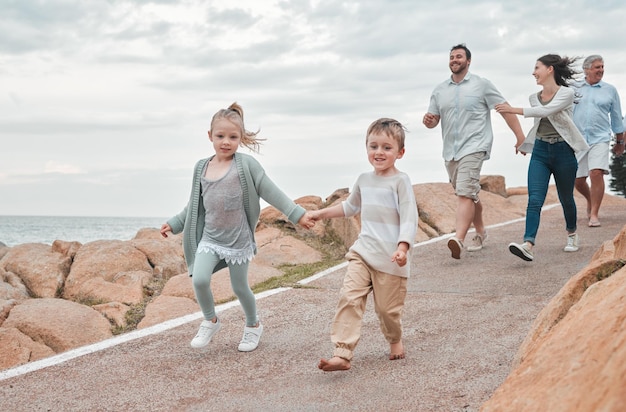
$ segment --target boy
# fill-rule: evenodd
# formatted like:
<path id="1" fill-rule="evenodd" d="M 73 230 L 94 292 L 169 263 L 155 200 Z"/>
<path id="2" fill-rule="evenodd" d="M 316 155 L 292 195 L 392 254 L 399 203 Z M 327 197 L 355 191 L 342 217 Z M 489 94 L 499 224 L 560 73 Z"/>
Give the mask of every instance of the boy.
<path id="1" fill-rule="evenodd" d="M 320 360 L 318 367 L 324 371 L 349 370 L 354 350 L 359 340 L 361 324 L 368 293 L 373 292 L 375 308 L 383 334 L 390 345 L 390 360 L 405 358 L 402 340 L 402 327 L 401 318 L 407 289 L 406 285 L 410 272 L 410 251 L 416 236 L 418 213 L 412 185 L 408 176 L 395 168 L 395 161 L 404 155 L 405 127 L 395 119 L 383 118 L 372 123 L 367 130 L 366 143 L 368 159 L 374 170 L 360 175 L 347 199 L 339 204 L 328 208 L 309 212 L 313 220 L 348 217 L 361 213 L 361 230 L 358 238 L 346 255 L 348 266 L 331 330 L 331 340 L 335 346 L 332 358 Z"/>

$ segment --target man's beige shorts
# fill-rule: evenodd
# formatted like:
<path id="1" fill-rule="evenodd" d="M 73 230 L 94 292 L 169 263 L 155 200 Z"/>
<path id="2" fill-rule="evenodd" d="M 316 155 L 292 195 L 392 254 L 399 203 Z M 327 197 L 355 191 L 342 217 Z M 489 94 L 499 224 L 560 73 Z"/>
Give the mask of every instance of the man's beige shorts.
<path id="1" fill-rule="evenodd" d="M 458 160 L 445 161 L 445 164 L 450 181 L 455 190 L 455 195 L 466 197 L 478 202 L 478 194 L 480 190 L 480 176 L 483 162 L 486 156 L 486 152 L 477 152 L 465 156 Z"/>

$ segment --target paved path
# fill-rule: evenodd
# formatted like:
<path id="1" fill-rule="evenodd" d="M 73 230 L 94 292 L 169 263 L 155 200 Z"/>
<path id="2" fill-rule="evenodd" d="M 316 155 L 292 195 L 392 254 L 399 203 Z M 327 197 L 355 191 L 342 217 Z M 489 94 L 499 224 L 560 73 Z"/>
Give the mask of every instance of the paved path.
<path id="1" fill-rule="evenodd" d="M 0 411 L 411 411 L 477 411 L 506 377 L 513 357 L 539 311 L 569 278 L 585 266 L 602 242 L 613 238 L 625 223 L 623 202 L 614 202 L 602 208 L 603 227 L 590 229 L 580 218 L 581 250 L 576 253 L 562 253 L 565 240 L 561 207 L 543 212 L 535 262 L 527 263 L 509 253 L 506 245 L 522 239 L 524 220 L 490 227 L 484 251 L 464 254 L 461 260 L 452 260 L 442 238 L 420 244 L 415 250 L 404 319 L 404 342 L 408 359 L 397 361 L 387 361 L 388 346 L 382 337 L 370 301 L 364 321 L 361 340 L 350 371 L 325 373 L 316 368 L 320 357 L 328 357 L 332 352 L 329 329 L 344 271 L 343 265 L 310 281 L 301 288 L 284 290 L 259 299 L 258 306 L 265 330 L 259 349 L 250 353 L 239 353 L 236 348 L 243 329 L 243 313 L 234 303 L 220 308 L 223 328 L 206 349 L 194 350 L 188 346 L 200 322 L 198 314 L 52 358 L 0 373 Z"/>

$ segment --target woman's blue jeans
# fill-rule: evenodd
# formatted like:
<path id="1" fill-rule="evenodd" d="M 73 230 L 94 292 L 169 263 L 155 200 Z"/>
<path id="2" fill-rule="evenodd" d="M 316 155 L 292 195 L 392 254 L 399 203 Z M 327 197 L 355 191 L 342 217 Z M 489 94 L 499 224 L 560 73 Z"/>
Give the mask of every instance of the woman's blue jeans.
<path id="1" fill-rule="evenodd" d="M 552 144 L 539 140 L 535 140 L 534 146 L 528 170 L 528 202 L 526 214 L 526 223 L 524 240 L 534 244 L 540 221 L 540 215 L 547 193 L 551 175 L 553 175 L 559 199 L 562 206 L 568 233 L 572 233 L 576 231 L 577 212 L 574 197 L 574 187 L 578 165 L 573 149 L 565 142 L 559 142 Z"/>

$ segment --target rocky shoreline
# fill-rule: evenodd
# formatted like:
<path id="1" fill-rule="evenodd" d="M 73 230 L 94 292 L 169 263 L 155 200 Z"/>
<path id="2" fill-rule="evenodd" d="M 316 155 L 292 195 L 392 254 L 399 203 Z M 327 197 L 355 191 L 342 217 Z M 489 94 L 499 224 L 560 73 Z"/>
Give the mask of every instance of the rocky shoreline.
<path id="1" fill-rule="evenodd" d="M 130 241 L 102 240 L 86 243 L 58 240 L 51 244 L 23 244 L 12 247 L 0 246 L 0 370 L 12 367 L 105 339 L 136 328 L 140 329 L 199 311 L 183 257 L 180 235 L 163 239 L 155 228 L 141 229 Z M 337 219 L 318 224 L 311 232 L 292 225 L 273 207 L 263 209 L 256 235 L 259 252 L 250 267 L 250 284 L 254 285 L 283 274 L 280 266 L 313 264 L 328 259 L 327 253 L 319 247 L 321 238 L 330 234 L 337 240 L 334 259 L 341 259 L 347 247 L 354 242 L 359 230 L 359 218 Z M 414 185 L 420 217 L 417 242 L 453 232 L 456 200 L 449 184 L 434 183 Z M 507 189 L 501 176 L 484 176 L 481 180 L 485 222 L 489 224 L 515 219 L 524 216 L 526 197 L 525 188 Z M 348 189 L 340 189 L 324 200 L 313 195 L 297 199 L 297 203 L 308 209 L 317 209 L 344 199 L 348 193 Z M 213 289 L 217 301 L 226 301 L 233 298 L 226 269 L 214 275 Z M 547 202 L 556 202 L 556 196 L 551 189 Z"/>

